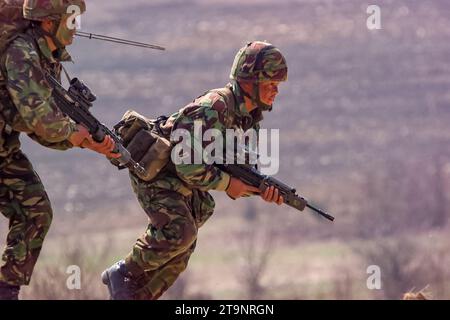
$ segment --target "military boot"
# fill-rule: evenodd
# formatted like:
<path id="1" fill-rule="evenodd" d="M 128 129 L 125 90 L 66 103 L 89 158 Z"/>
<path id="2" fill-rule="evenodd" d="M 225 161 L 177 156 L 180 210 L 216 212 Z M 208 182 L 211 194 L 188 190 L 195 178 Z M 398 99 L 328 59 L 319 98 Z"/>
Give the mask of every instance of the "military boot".
<path id="1" fill-rule="evenodd" d="M 131 278 L 129 273 L 126 269 L 124 260 L 120 260 L 102 273 L 102 282 L 109 287 L 108 288 L 110 295 L 110 300 L 134 300 L 135 293 L 138 288 L 137 283 Z"/>
<path id="2" fill-rule="evenodd" d="M 0 300 L 18 300 L 19 290 L 20 292 L 20 286 L 13 285 L 0 281 Z"/>

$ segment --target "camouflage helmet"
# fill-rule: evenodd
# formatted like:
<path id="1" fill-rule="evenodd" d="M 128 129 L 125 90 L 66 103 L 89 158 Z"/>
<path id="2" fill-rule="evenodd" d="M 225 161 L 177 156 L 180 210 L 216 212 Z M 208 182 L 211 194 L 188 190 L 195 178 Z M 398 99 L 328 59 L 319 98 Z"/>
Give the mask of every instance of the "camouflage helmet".
<path id="1" fill-rule="evenodd" d="M 56 20 L 60 19 L 63 15 L 68 13 L 67 9 L 72 5 L 78 6 L 80 9 L 80 13 L 84 13 L 86 10 L 86 5 L 84 0 L 25 0 L 23 6 L 23 16 L 25 19 L 37 21 L 42 21 L 46 18 Z"/>
<path id="2" fill-rule="evenodd" d="M 234 60 L 230 75 L 230 79 L 240 81 L 256 82 L 267 81 L 287 81 L 287 66 L 285 58 L 279 49 L 269 43 L 260 41 L 255 41 L 249 43 L 238 51 Z"/>

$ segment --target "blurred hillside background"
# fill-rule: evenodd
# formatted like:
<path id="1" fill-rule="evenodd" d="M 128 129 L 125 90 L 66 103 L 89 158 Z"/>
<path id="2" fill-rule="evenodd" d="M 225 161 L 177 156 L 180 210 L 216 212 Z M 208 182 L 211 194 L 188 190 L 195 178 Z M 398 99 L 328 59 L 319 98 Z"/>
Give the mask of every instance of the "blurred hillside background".
<path id="1" fill-rule="evenodd" d="M 269 40 L 285 53 L 289 67 L 289 81 L 281 86 L 274 111 L 266 116 L 263 127 L 280 129 L 280 173 L 276 176 L 337 217 L 334 223 L 317 219 L 309 210 L 301 213 L 287 207 L 270 206 L 257 199 L 231 200 L 222 193 L 214 193 L 217 204 L 215 214 L 200 231 L 197 249 L 187 270 L 163 298 L 266 299 L 399 299 L 405 291 L 428 287 L 436 299 L 450 299 L 450 242 L 448 222 L 450 207 L 450 41 L 450 3 L 445 0 L 379 0 L 374 3 L 356 0 L 164 0 L 88 1 L 88 11 L 82 18 L 82 31 L 105 34 L 167 46 L 166 53 L 80 39 L 70 48 L 76 64 L 68 65 L 69 73 L 82 79 L 99 96 L 93 112 L 111 127 L 130 108 L 150 117 L 173 112 L 207 90 L 225 85 L 235 53 L 249 40 Z M 60 152 L 44 149 L 24 137 L 24 149 L 42 178 L 53 204 L 54 220 L 30 286 L 23 290 L 22 299 L 106 299 L 109 295 L 100 280 L 100 271 L 127 254 L 135 240 L 146 228 L 147 219 L 131 190 L 127 172 L 115 170 L 102 156 L 79 150 Z M 82 289 L 70 291 L 66 287 L 66 267 L 77 264 L 81 268 Z M 366 9 L 371 3 L 381 6 L 382 30 L 368 30 Z M 368 290 L 366 283 L 370 264 L 381 267 L 382 290 Z M 0 219 L 0 234 L 3 242 L 6 236 L 7 219 Z"/>

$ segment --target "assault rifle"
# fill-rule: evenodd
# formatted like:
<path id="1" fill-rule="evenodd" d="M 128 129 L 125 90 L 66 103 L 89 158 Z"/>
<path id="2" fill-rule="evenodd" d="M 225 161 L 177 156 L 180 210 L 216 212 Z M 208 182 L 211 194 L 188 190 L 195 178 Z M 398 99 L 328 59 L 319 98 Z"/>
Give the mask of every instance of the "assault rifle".
<path id="1" fill-rule="evenodd" d="M 122 144 L 122 140 L 106 126 L 93 116 L 89 110 L 94 105 L 92 104 L 97 98 L 85 84 L 76 78 L 72 78 L 68 91 L 53 77 L 47 73 L 46 77 L 53 90 L 53 96 L 59 109 L 77 123 L 81 124 L 87 128 L 94 141 L 101 143 L 108 134 L 115 142 L 115 147 L 112 153 L 118 153 L 122 156 L 116 159 L 121 165 L 140 173 L 145 174 L 145 169 L 137 162 L 133 160 L 130 153 Z"/>
<path id="2" fill-rule="evenodd" d="M 305 207 L 307 207 L 328 220 L 333 221 L 335 218 L 322 210 L 312 205 L 304 198 L 298 195 L 297 194 L 295 189 L 272 177 L 263 175 L 250 165 L 236 164 L 214 164 L 220 169 L 225 172 L 249 185 L 256 187 L 263 191 L 268 187 L 273 186 L 278 189 L 280 194 L 284 198 L 284 203 L 298 210 L 303 211 Z"/>

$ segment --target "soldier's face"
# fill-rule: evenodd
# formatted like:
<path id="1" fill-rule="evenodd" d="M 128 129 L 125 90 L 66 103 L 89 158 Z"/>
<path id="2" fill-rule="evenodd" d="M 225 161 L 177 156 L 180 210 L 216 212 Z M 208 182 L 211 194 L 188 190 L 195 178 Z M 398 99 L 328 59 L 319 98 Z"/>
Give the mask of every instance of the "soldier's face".
<path id="1" fill-rule="evenodd" d="M 264 81 L 259 83 L 260 98 L 261 102 L 268 105 L 272 105 L 278 93 L 278 87 L 280 83 L 281 82 L 273 81 Z"/>

